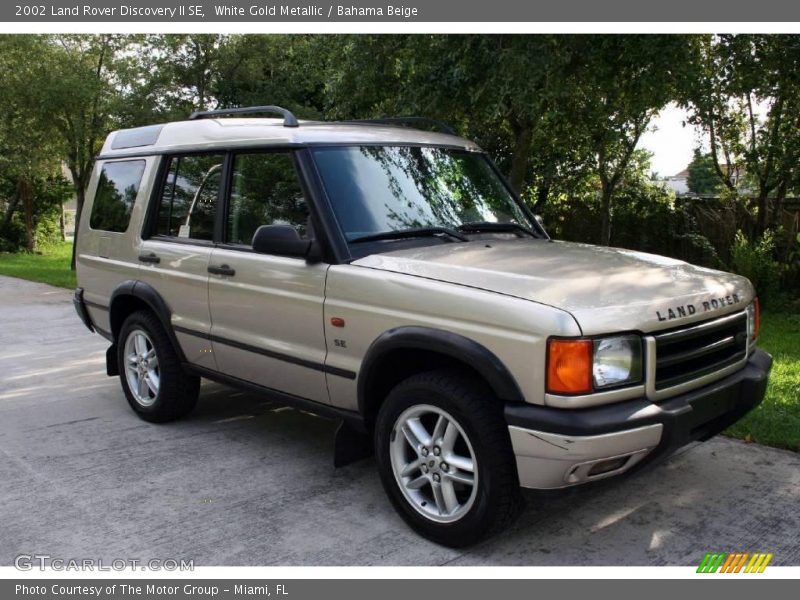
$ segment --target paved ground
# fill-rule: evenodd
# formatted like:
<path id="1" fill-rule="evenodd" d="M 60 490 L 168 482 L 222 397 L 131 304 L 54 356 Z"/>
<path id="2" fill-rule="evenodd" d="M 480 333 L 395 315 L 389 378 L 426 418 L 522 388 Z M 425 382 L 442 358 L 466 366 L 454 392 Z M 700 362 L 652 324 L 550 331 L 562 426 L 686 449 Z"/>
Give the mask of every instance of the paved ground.
<path id="1" fill-rule="evenodd" d="M 331 466 L 334 423 L 214 384 L 204 384 L 197 410 L 186 420 L 168 425 L 151 425 L 139 420 L 127 407 L 117 379 L 104 376 L 105 340 L 86 331 L 73 311 L 70 292 L 0 276 L 0 565 L 10 565 L 17 554 L 43 553 L 65 558 L 194 558 L 196 565 L 351 565 L 666 565 L 697 564 L 706 551 L 774 551 L 774 564 L 800 565 L 800 455 L 720 438 L 691 447 L 660 466 L 630 478 L 557 498 L 532 497 L 520 521 L 505 535 L 465 551 L 453 551 L 425 541 L 407 529 L 385 499 L 371 460 L 337 470 Z"/>

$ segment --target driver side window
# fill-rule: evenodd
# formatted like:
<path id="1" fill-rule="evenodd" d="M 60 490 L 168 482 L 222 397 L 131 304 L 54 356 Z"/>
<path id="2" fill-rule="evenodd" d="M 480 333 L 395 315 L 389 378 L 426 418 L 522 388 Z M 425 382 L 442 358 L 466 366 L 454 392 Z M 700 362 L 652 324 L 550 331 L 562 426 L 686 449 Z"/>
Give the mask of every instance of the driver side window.
<path id="1" fill-rule="evenodd" d="M 308 225 L 309 211 L 298 176 L 291 153 L 285 151 L 238 154 L 234 157 L 230 199 L 226 227 L 226 243 L 250 246 L 254 234 L 259 226 L 277 224 L 291 225 L 296 229 L 302 238 L 309 238 Z"/>

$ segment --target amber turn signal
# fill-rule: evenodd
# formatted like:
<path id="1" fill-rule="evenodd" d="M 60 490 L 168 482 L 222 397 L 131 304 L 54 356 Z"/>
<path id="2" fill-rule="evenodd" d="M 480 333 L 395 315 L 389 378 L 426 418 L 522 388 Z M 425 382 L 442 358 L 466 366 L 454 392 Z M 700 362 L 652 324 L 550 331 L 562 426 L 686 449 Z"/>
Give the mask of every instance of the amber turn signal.
<path id="1" fill-rule="evenodd" d="M 590 393 L 592 389 L 592 360 L 593 344 L 591 340 L 580 340 L 550 339 L 548 343 L 547 372 L 546 389 L 548 393 L 573 394 Z"/>

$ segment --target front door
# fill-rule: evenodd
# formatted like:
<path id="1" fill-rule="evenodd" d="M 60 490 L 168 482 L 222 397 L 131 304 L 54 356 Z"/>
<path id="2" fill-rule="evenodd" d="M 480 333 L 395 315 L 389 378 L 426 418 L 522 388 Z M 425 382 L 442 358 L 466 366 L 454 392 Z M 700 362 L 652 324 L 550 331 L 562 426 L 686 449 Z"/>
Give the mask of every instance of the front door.
<path id="1" fill-rule="evenodd" d="M 299 258 L 258 254 L 252 251 L 251 240 L 258 226 L 272 224 L 288 224 L 294 226 L 302 237 L 310 237 L 309 211 L 291 150 L 235 153 L 231 160 L 230 192 L 227 204 L 222 242 L 212 252 L 209 267 L 209 298 L 212 324 L 211 338 L 218 369 L 225 374 L 287 393 L 320 402 L 328 403 L 327 388 L 323 369 L 326 353 L 323 322 L 323 305 L 327 264 L 310 264 Z"/>

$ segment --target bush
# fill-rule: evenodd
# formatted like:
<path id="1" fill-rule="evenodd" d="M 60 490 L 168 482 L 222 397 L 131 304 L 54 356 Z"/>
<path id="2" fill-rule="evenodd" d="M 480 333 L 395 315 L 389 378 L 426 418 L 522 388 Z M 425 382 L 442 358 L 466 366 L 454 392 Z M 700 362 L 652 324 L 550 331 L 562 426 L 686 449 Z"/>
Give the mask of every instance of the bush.
<path id="1" fill-rule="evenodd" d="M 768 229 L 759 240 L 750 241 L 740 229 L 736 234 L 731 251 L 731 270 L 740 275 L 747 277 L 755 287 L 760 298 L 764 305 L 778 301 L 780 292 L 783 267 L 774 259 L 775 241 L 773 233 Z"/>
<path id="2" fill-rule="evenodd" d="M 62 205 L 70 200 L 72 193 L 72 188 L 69 182 L 60 175 L 46 177 L 37 177 L 32 181 L 34 204 L 34 226 L 35 250 L 46 250 L 61 242 L 61 231 L 60 224 Z M 26 246 L 26 236 L 22 206 L 18 205 L 14 214 L 8 224 L 4 226 L 0 223 L 0 251 L 7 252 L 17 252 L 23 250 Z M 16 185 L 13 179 L 5 178 L 0 185 L 0 192 L 7 197 L 12 193 Z M 4 208 L 0 201 L 0 209 Z M 6 206 L 1 212 L 8 210 Z"/>
<path id="3" fill-rule="evenodd" d="M 696 264 L 717 268 L 723 266 L 716 248 L 710 240 L 705 236 L 692 213 L 684 203 L 675 203 L 673 194 L 662 185 L 640 178 L 625 183 L 614 198 L 611 245 L 619 247 L 663 255 Z M 555 239 L 599 244 L 601 218 L 600 203 L 596 197 L 555 198 L 544 207 L 543 214 L 546 228 Z"/>
<path id="4" fill-rule="evenodd" d="M 7 225 L 0 224 L 0 252 L 16 252 L 25 247 L 26 238 L 24 225 L 20 219 L 15 218 Z"/>
<path id="5" fill-rule="evenodd" d="M 61 223 L 60 225 L 61 215 L 60 206 L 56 209 L 52 209 L 44 214 L 40 215 L 37 223 L 35 232 L 36 240 L 36 246 L 38 251 L 45 251 L 62 242 Z"/>

